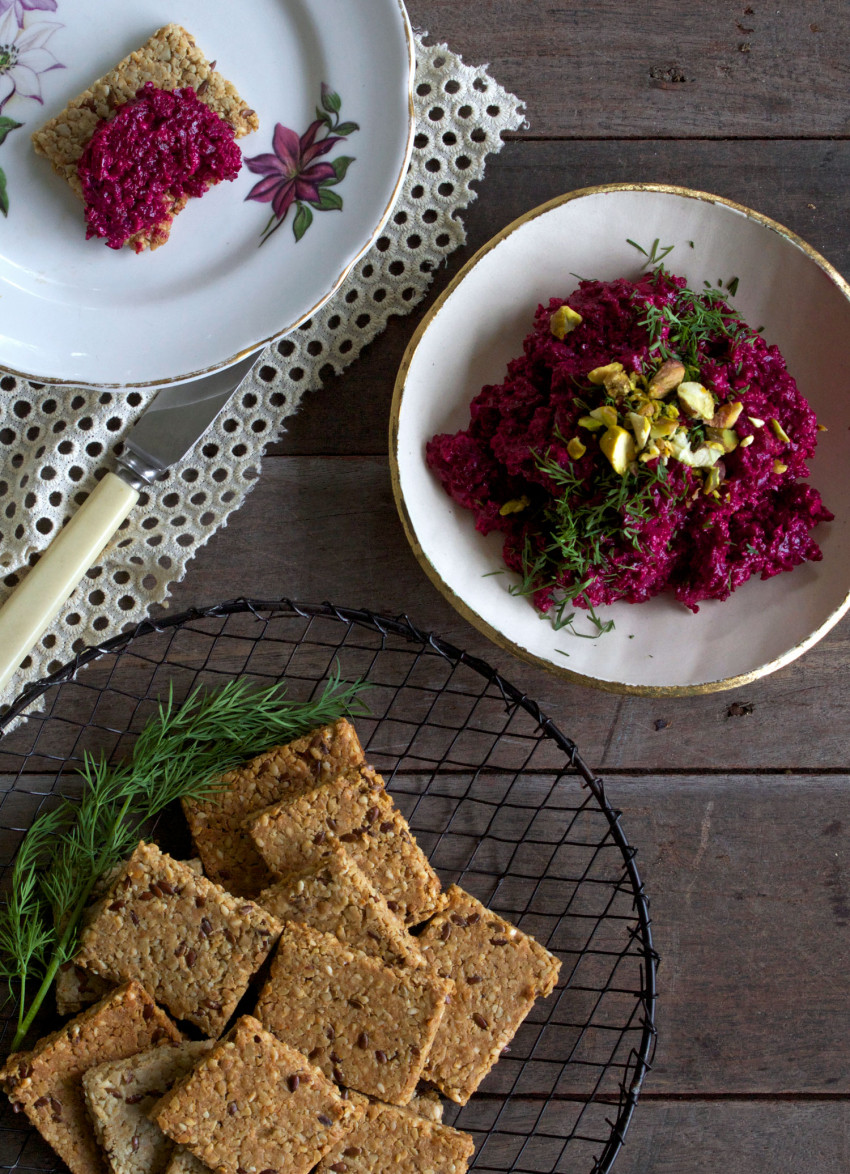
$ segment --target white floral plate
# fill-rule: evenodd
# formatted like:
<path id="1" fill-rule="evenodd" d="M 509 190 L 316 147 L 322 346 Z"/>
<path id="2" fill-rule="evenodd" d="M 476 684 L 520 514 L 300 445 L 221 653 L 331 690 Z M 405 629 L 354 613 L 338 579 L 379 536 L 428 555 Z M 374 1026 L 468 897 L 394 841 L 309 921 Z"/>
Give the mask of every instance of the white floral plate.
<path id="1" fill-rule="evenodd" d="M 178 381 L 222 367 L 299 324 L 332 294 L 352 265 L 379 232 L 400 190 L 412 146 L 413 43 L 402 0 L 249 0 L 122 0 L 104 7 L 102 0 L 0 0 L 0 319 L 0 366 L 41 381 L 113 386 Z M 82 204 L 44 158 L 34 155 L 29 135 L 160 27 L 173 21 L 184 26 L 260 117 L 260 130 L 239 142 L 245 160 L 270 155 L 255 174 L 244 166 L 235 182 L 220 184 L 180 214 L 165 247 L 136 256 L 130 249 L 110 250 L 101 240 L 86 240 Z M 288 209 L 284 187 L 296 153 L 300 155 L 300 185 Z M 317 151 L 315 146 L 330 135 L 335 141 Z"/>
<path id="2" fill-rule="evenodd" d="M 612 185 L 571 193 L 530 212 L 504 229 L 467 264 L 423 321 L 408 348 L 395 386 L 390 443 L 394 490 L 407 535 L 423 568 L 450 602 L 471 622 L 505 649 L 567 677 L 611 691 L 652 694 L 700 694 L 743 684 L 785 665 L 820 639 L 850 608 L 850 461 L 846 458 L 850 400 L 841 383 L 850 367 L 850 288 L 824 259 L 792 233 L 757 213 L 706 193 L 653 185 Z M 709 601 L 694 615 L 668 595 L 637 605 L 621 604 L 599 609 L 602 620 L 614 619 L 616 629 L 596 639 L 578 638 L 540 618 L 527 599 L 508 594 L 516 575 L 491 573 L 503 567 L 500 536 L 476 533 L 472 513 L 454 504 L 425 465 L 424 447 L 432 435 L 468 427 L 470 401 L 485 384 L 502 382 L 507 362 L 520 353 L 537 305 L 574 290 L 578 274 L 604 280 L 639 276 L 641 258 L 627 239 L 650 244 L 656 239 L 675 248 L 664 263 L 693 286 L 739 277 L 734 303 L 751 326 L 763 326 L 767 341 L 778 344 L 796 380 L 828 431 L 821 436 L 810 479 L 836 517 L 813 532 L 824 558 L 767 581 L 750 580 L 723 602 Z M 578 620 L 578 630 L 593 633 L 591 626 Z"/>

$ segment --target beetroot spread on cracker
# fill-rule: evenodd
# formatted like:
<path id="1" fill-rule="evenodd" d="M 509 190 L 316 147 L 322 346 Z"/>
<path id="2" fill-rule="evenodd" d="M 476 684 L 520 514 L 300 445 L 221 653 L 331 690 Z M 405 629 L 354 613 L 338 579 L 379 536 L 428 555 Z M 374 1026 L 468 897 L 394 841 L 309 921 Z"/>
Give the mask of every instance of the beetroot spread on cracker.
<path id="1" fill-rule="evenodd" d="M 172 208 L 183 197 L 201 197 L 210 187 L 224 180 L 235 180 L 243 164 L 232 127 L 198 98 L 191 86 L 168 92 L 148 82 L 138 90 L 136 99 L 120 107 L 111 119 L 99 124 L 79 160 L 78 173 L 86 205 L 87 238 L 102 237 L 110 248 L 119 249 L 137 233 L 144 233 L 171 216 Z M 136 252 L 144 247 L 137 242 Z"/>

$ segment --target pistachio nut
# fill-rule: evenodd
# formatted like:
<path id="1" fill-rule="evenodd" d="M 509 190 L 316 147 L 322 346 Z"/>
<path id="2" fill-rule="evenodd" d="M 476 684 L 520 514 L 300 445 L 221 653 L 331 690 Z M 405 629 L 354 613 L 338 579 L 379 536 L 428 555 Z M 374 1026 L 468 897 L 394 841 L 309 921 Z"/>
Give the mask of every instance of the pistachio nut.
<path id="1" fill-rule="evenodd" d="M 550 317 L 550 331 L 555 338 L 561 340 L 575 329 L 583 320 L 580 314 L 565 304 L 558 308 Z"/>
<path id="2" fill-rule="evenodd" d="M 683 364 L 677 360 L 667 359 L 658 369 L 649 381 L 648 388 L 648 393 L 652 399 L 663 399 L 668 393 L 680 385 L 685 375 L 685 369 Z"/>
<path id="3" fill-rule="evenodd" d="M 607 458 L 616 472 L 622 475 L 626 473 L 630 465 L 635 459 L 635 444 L 630 432 L 616 424 L 606 429 L 600 440 L 600 449 Z"/>

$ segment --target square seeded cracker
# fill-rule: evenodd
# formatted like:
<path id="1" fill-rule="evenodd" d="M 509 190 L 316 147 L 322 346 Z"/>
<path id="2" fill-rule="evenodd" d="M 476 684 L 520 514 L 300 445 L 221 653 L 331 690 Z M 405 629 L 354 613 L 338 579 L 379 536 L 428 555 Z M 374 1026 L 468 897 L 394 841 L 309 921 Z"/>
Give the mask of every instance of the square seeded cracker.
<path id="1" fill-rule="evenodd" d="M 118 107 L 135 98 L 138 90 L 149 80 L 159 89 L 171 91 L 187 87 L 195 89 L 200 99 L 232 127 L 238 139 L 259 127 L 257 115 L 242 99 L 233 85 L 214 69 L 186 30 L 175 23 L 159 28 L 145 43 L 82 93 L 70 101 L 62 112 L 32 134 L 35 152 L 46 157 L 56 173 L 66 180 L 76 195 L 82 199 L 82 189 L 77 170 L 79 161 L 99 122 L 109 118 Z M 138 234 L 128 242 L 151 248 L 158 247 L 168 239 L 171 218 L 186 205 L 187 196 L 173 203 L 169 219 L 155 226 L 146 234 Z"/>
<path id="2" fill-rule="evenodd" d="M 378 958 L 388 966 L 420 966 L 424 964 L 414 938 L 406 929 L 397 915 L 399 906 L 393 903 L 396 912 L 373 886 L 352 858 L 338 843 L 327 841 L 318 852 L 315 860 L 300 872 L 289 874 L 257 896 L 257 902 L 281 922 L 298 921 L 335 936 L 343 944 Z"/>
<path id="3" fill-rule="evenodd" d="M 364 1112 L 364 1105 L 343 1098 L 333 1084 L 298 1051 L 277 1039 L 254 1018 L 246 1015 L 199 1063 L 190 1075 L 179 1081 L 151 1111 L 152 1117 L 173 1140 L 189 1149 L 197 1159 L 220 1174 L 243 1174 L 247 1171 L 278 1171 L 282 1174 L 305 1174 L 339 1141 L 350 1132 Z"/>
<path id="4" fill-rule="evenodd" d="M 379 960 L 341 945 L 337 938 L 296 922 L 286 924 L 254 1014 L 272 1032 L 301 1050 L 336 1083 L 394 1104 L 406 1104 L 412 1097 L 454 985 L 423 968 L 401 970 L 384 966 Z"/>
<path id="5" fill-rule="evenodd" d="M 448 1097 L 464 1105 L 498 1059 L 537 999 L 552 993 L 561 966 L 558 959 L 528 935 L 501 918 L 454 884 L 447 889 L 445 907 L 431 920 L 417 940 L 426 961 L 437 974 L 454 980 L 455 990 L 429 1054 L 423 1075 Z"/>
<path id="6" fill-rule="evenodd" d="M 113 1174 L 161 1174 L 170 1158 L 174 1145 L 148 1117 L 148 1111 L 176 1081 L 186 1075 L 212 1046 L 211 1040 L 159 1046 L 125 1059 L 105 1063 L 88 1070 L 82 1078 L 86 1103 L 96 1136 Z"/>
<path id="7" fill-rule="evenodd" d="M 131 982 L 114 991 L 103 1000 L 36 1044 L 32 1051 L 10 1055 L 0 1073 L 0 1083 L 14 1105 L 20 1105 L 30 1120 L 74 1174 L 92 1174 L 102 1169 L 100 1153 L 85 1106 L 82 1079 L 85 1072 L 97 1065 L 131 1056 L 164 1041 L 179 1042 L 180 1032 L 140 985 Z"/>
<path id="8" fill-rule="evenodd" d="M 338 1174 L 344 1170 L 348 1174 L 384 1174 L 388 1171 L 398 1174 L 464 1174 L 474 1150 L 474 1142 L 471 1136 L 455 1129 L 426 1119 L 408 1109 L 375 1102 L 369 1105 L 364 1116 L 351 1134 L 326 1155 L 317 1168 L 316 1174 Z"/>
<path id="9" fill-rule="evenodd" d="M 115 983 L 135 978 L 179 1019 L 187 1019 L 213 1038 L 220 1034 L 281 930 L 280 924 L 262 908 L 233 895 L 160 851 L 155 845 L 141 842 L 108 895 L 101 900 L 81 935 L 76 961 L 86 969 Z"/>
<path id="10" fill-rule="evenodd" d="M 112 988 L 113 984 L 86 970 L 72 959 L 59 967 L 54 986 L 57 1012 L 61 1015 L 75 1014 L 100 999 Z M 123 872 L 120 865 L 103 875 L 93 889 L 90 905 L 82 917 L 84 926 L 91 920 L 93 907 Z M 202 868 L 200 860 L 188 860 L 185 865 L 202 876 Z"/>
<path id="11" fill-rule="evenodd" d="M 384 786 L 383 779 L 370 767 L 362 767 L 359 771 L 341 775 L 319 787 L 287 794 L 276 804 L 246 821 L 251 837 L 270 868 L 281 875 L 305 866 L 331 836 L 340 842 L 372 884 L 408 926 L 427 920 L 438 906 L 441 888 L 439 879 L 410 833 L 409 827 Z"/>
<path id="12" fill-rule="evenodd" d="M 224 788 L 207 801 L 183 801 L 183 807 L 197 852 L 209 877 L 237 895 L 255 896 L 272 882 L 272 877 L 243 825 L 245 818 L 277 802 L 290 790 L 314 787 L 364 763 L 363 751 L 353 726 L 343 718 L 333 724 L 315 729 L 301 738 L 269 750 L 223 777 Z"/>

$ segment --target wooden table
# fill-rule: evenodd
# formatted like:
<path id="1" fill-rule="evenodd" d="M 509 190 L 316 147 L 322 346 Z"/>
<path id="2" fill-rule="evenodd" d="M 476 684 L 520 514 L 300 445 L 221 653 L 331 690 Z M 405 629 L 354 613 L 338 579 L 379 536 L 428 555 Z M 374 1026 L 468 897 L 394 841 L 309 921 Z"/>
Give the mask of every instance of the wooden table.
<path id="1" fill-rule="evenodd" d="M 847 742 L 850 623 L 847 619 L 799 662 L 738 692 L 669 701 L 613 696 L 565 683 L 498 652 L 460 618 L 431 586 L 407 546 L 392 501 L 386 449 L 388 412 L 397 363 L 429 299 L 413 316 L 395 321 L 351 369 L 309 400 L 264 463 L 262 477 L 240 513 L 201 551 L 172 598 L 175 609 L 247 593 L 407 612 L 421 625 L 489 658 L 542 703 L 605 777 L 632 840 L 651 896 L 661 967 L 657 1056 L 617 1169 L 620 1174 L 845 1171 L 850 1163 L 850 1112 L 848 794 Z M 534 0 L 407 0 L 412 21 L 475 63 L 489 62 L 495 78 L 526 101 L 529 126 L 490 161 L 479 199 L 465 217 L 470 242 L 435 279 L 436 294 L 477 247 L 515 216 L 558 193 L 607 181 L 659 181 L 709 190 L 756 208 L 798 232 L 844 273 L 850 273 L 850 159 L 847 62 L 850 58 L 850 12 L 844 0 L 791 0 L 784 4 L 723 0 L 600 0 L 582 5 Z"/>

